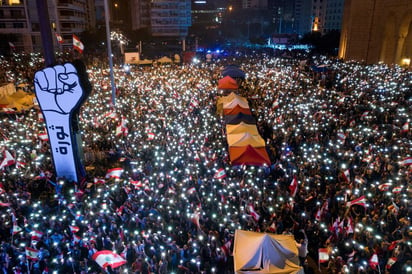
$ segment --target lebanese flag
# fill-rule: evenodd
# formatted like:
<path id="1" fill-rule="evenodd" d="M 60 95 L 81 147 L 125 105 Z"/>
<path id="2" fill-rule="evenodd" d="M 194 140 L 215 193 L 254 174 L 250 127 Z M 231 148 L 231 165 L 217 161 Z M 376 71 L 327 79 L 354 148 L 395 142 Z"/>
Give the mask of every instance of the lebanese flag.
<path id="1" fill-rule="evenodd" d="M 96 178 L 95 176 L 94 180 L 94 184 L 105 184 L 105 180 L 101 178 Z"/>
<path id="2" fill-rule="evenodd" d="M 409 131 L 409 123 L 407 122 L 403 124 L 401 131 L 403 133 L 405 133 Z"/>
<path id="3" fill-rule="evenodd" d="M 295 197 L 296 194 L 298 189 L 298 181 L 296 177 L 297 176 L 294 176 L 292 181 L 291 182 L 289 186 L 290 193 L 292 197 Z"/>
<path id="4" fill-rule="evenodd" d="M 22 231 L 22 228 L 21 227 L 17 225 L 17 222 L 13 222 L 12 234 L 14 235 Z"/>
<path id="5" fill-rule="evenodd" d="M 198 212 L 193 213 L 191 218 L 192 222 L 196 225 L 197 228 L 200 228 L 200 212 L 196 211 Z"/>
<path id="6" fill-rule="evenodd" d="M 72 233 L 76 233 L 81 229 L 77 226 L 71 226 L 70 224 L 69 228 Z"/>
<path id="7" fill-rule="evenodd" d="M 224 169 L 223 168 L 219 168 L 221 169 L 218 169 L 214 176 L 215 179 L 222 179 L 226 177 L 226 174 Z"/>
<path id="8" fill-rule="evenodd" d="M 2 161 L 0 165 L 0 169 L 4 168 L 5 167 L 10 166 L 16 163 L 16 161 L 14 157 L 12 155 L 8 150 L 4 150 L 3 155 L 4 155 L 4 159 Z"/>
<path id="9" fill-rule="evenodd" d="M 126 260 L 119 255 L 109 250 L 103 250 L 101 251 L 97 251 L 97 252 L 93 254 L 92 258 L 97 264 L 103 268 L 107 268 L 109 265 L 113 269 L 121 266 L 125 264 Z"/>
<path id="10" fill-rule="evenodd" d="M 194 160 L 197 161 L 201 161 L 201 159 L 197 151 L 196 151 L 194 156 Z"/>
<path id="11" fill-rule="evenodd" d="M 40 133 L 39 132 L 38 137 L 41 141 L 49 141 L 48 134 L 46 133 Z"/>
<path id="12" fill-rule="evenodd" d="M 79 52 L 80 53 L 82 53 L 84 49 L 84 45 L 83 44 L 78 37 L 74 34 L 73 35 L 73 48 Z"/>
<path id="13" fill-rule="evenodd" d="M 397 262 L 397 258 L 395 257 L 390 257 L 387 262 L 386 266 L 386 270 L 387 269 L 389 270 L 392 266 L 394 264 Z"/>
<path id="14" fill-rule="evenodd" d="M 347 207 L 351 207 L 353 205 L 360 205 L 366 208 L 366 203 L 367 201 L 364 195 L 354 200 L 347 202 Z"/>
<path id="15" fill-rule="evenodd" d="M 143 187 L 143 183 L 139 180 L 130 180 L 129 183 L 133 185 L 135 188 L 139 188 Z"/>
<path id="16" fill-rule="evenodd" d="M 389 189 L 391 185 L 390 183 L 384 183 L 379 185 L 378 184 L 378 189 L 381 191 L 385 191 L 389 190 Z"/>
<path id="17" fill-rule="evenodd" d="M 391 251 L 396 248 L 396 247 L 400 241 L 398 240 L 394 240 L 396 241 L 392 241 L 388 248 L 389 251 Z"/>
<path id="18" fill-rule="evenodd" d="M 230 255 L 230 251 L 232 243 L 232 241 L 230 240 L 226 242 L 221 248 L 226 257 L 229 257 Z"/>
<path id="19" fill-rule="evenodd" d="M 25 248 L 25 252 L 27 259 L 36 260 L 38 260 L 38 257 L 39 251 L 33 248 L 27 247 Z"/>
<path id="20" fill-rule="evenodd" d="M 338 132 L 337 135 L 340 140 L 344 141 L 346 138 L 346 134 L 342 132 Z"/>
<path id="21" fill-rule="evenodd" d="M 277 98 L 273 103 L 272 106 L 272 111 L 277 109 L 279 106 L 279 102 Z"/>
<path id="22" fill-rule="evenodd" d="M 249 203 L 248 208 L 250 214 L 256 222 L 260 219 L 260 215 L 256 212 L 253 205 L 251 203 L 250 205 Z"/>
<path id="23" fill-rule="evenodd" d="M 195 193 L 196 192 L 196 188 L 194 187 L 192 187 L 188 189 L 187 192 L 190 196 L 191 195 Z"/>
<path id="24" fill-rule="evenodd" d="M 81 237 L 74 234 L 73 235 L 73 241 L 75 244 L 81 241 Z"/>
<path id="25" fill-rule="evenodd" d="M 121 136 L 119 135 L 127 136 L 128 134 L 128 129 L 126 125 L 127 125 L 127 121 L 125 117 L 122 117 L 122 119 L 120 123 L 116 128 L 116 136 Z"/>
<path id="26" fill-rule="evenodd" d="M 106 118 L 116 119 L 117 117 L 117 113 L 113 111 L 107 113 L 103 116 Z"/>
<path id="27" fill-rule="evenodd" d="M 155 137 L 156 136 L 155 133 L 151 132 L 147 133 L 147 140 L 153 140 Z"/>
<path id="28" fill-rule="evenodd" d="M 376 270 L 379 265 L 379 261 L 378 256 L 375 252 L 370 259 L 369 261 L 369 265 L 370 265 L 372 269 Z"/>
<path id="29" fill-rule="evenodd" d="M 396 194 L 401 192 L 403 187 L 401 186 L 397 186 L 398 187 L 395 187 L 391 190 L 393 191 L 391 192 Z"/>
<path id="30" fill-rule="evenodd" d="M 403 166 L 412 165 L 412 157 L 408 157 L 406 158 L 402 161 L 399 163 Z"/>
<path id="31" fill-rule="evenodd" d="M 329 253 L 327 248 L 319 248 L 319 263 L 325 263 L 329 261 Z"/>
<path id="32" fill-rule="evenodd" d="M 112 168 L 114 169 L 109 169 L 106 174 L 105 178 L 116 178 L 120 179 L 121 175 L 123 174 L 124 170 L 123 168 Z"/>
<path id="33" fill-rule="evenodd" d="M 41 239 L 44 234 L 43 232 L 35 230 L 34 229 L 31 233 L 31 240 L 38 241 Z"/>
<path id="34" fill-rule="evenodd" d="M 343 175 L 347 183 L 351 182 L 350 181 L 350 171 L 351 170 L 347 169 L 343 171 Z"/>
<path id="35" fill-rule="evenodd" d="M 57 38 L 58 43 L 63 44 L 64 42 L 64 41 L 61 35 L 57 33 L 55 34 L 56 36 L 56 40 Z"/>
<path id="36" fill-rule="evenodd" d="M 366 111 L 362 113 L 361 118 L 364 118 L 368 116 L 369 115 L 369 111 Z"/>

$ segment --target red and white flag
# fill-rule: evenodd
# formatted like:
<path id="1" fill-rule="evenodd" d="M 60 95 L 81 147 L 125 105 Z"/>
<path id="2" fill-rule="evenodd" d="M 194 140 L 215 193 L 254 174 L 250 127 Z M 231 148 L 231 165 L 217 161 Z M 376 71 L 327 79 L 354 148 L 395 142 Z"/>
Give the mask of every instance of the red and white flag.
<path id="1" fill-rule="evenodd" d="M 195 211 L 197 212 L 193 213 L 191 218 L 192 222 L 196 225 L 197 228 L 200 228 L 200 213 L 199 211 Z"/>
<path id="2" fill-rule="evenodd" d="M 350 181 L 350 171 L 351 170 L 347 169 L 343 171 L 343 175 L 347 183 L 351 182 Z"/>
<path id="3" fill-rule="evenodd" d="M 392 189 L 392 193 L 395 193 L 396 194 L 401 192 L 403 187 L 404 186 L 397 186 Z"/>
<path id="4" fill-rule="evenodd" d="M 29 259 L 34 260 L 38 260 L 38 257 L 39 251 L 33 248 L 27 247 L 25 249 L 26 258 Z"/>
<path id="5" fill-rule="evenodd" d="M 76 233 L 81 229 L 77 226 L 71 226 L 70 224 L 69 228 L 72 233 Z"/>
<path id="6" fill-rule="evenodd" d="M 384 183 L 379 185 L 378 184 L 378 189 L 381 191 L 385 191 L 389 190 L 389 189 L 391 185 L 391 183 Z"/>
<path id="7" fill-rule="evenodd" d="M 378 256 L 375 252 L 370 259 L 369 261 L 369 265 L 370 265 L 372 269 L 376 270 L 379 265 L 379 261 Z"/>
<path id="8" fill-rule="evenodd" d="M 42 237 L 44 234 L 43 232 L 35 230 L 34 229 L 31 233 L 31 240 L 34 241 L 32 240 L 36 241 L 40 241 Z"/>
<path id="9" fill-rule="evenodd" d="M 409 130 L 409 123 L 407 122 L 405 122 L 402 127 L 401 132 L 403 133 L 407 133 Z"/>
<path id="10" fill-rule="evenodd" d="M 10 203 L 6 203 L 0 202 L 0 206 L 5 207 L 10 207 L 11 204 Z M 1 190 L 0 193 L 1 195 Z"/>
<path id="11" fill-rule="evenodd" d="M 116 178 L 120 179 L 120 178 L 122 175 L 124 171 L 124 169 L 122 168 L 112 168 L 114 169 L 109 169 L 106 174 L 105 178 Z"/>
<path id="12" fill-rule="evenodd" d="M 84 46 L 80 39 L 74 34 L 73 35 L 73 48 L 79 52 L 80 53 L 82 53 L 84 49 Z"/>
<path id="13" fill-rule="evenodd" d="M 404 166 L 411 165 L 412 165 L 412 157 L 407 157 L 402 161 L 401 160 L 400 165 Z"/>
<path id="14" fill-rule="evenodd" d="M 0 169 L 4 168 L 5 167 L 10 166 L 16 163 L 16 161 L 14 157 L 12 155 L 8 150 L 4 150 L 3 155 L 4 158 L 3 159 L 0 165 Z"/>
<path id="15" fill-rule="evenodd" d="M 122 119 L 120 123 L 116 128 L 116 136 L 122 136 L 120 135 L 126 136 L 128 135 L 127 121 L 128 122 L 125 117 L 122 117 Z"/>
<path id="16" fill-rule="evenodd" d="M 155 133 L 151 132 L 148 132 L 147 135 L 147 140 L 153 140 L 155 137 L 156 136 Z"/>
<path id="17" fill-rule="evenodd" d="M 319 248 L 319 263 L 325 263 L 329 261 L 329 253 L 327 248 Z"/>
<path id="18" fill-rule="evenodd" d="M 188 189 L 187 192 L 190 196 L 191 195 L 195 193 L 196 192 L 196 188 L 194 187 L 192 187 Z"/>
<path id="19" fill-rule="evenodd" d="M 351 207 L 353 205 L 360 205 L 366 208 L 366 203 L 367 201 L 364 195 L 354 200 L 347 202 L 347 207 Z"/>
<path id="20" fill-rule="evenodd" d="M 12 234 L 14 235 L 22 231 L 22 228 L 21 227 L 17 225 L 17 222 L 13 222 Z"/>
<path id="21" fill-rule="evenodd" d="M 232 254 L 230 254 L 232 242 L 231 240 L 228 240 L 221 248 L 226 257 L 228 257 Z"/>
<path id="22" fill-rule="evenodd" d="M 92 258 L 99 266 L 103 268 L 107 268 L 109 266 L 113 269 L 121 266 L 125 264 L 126 260 L 119 255 L 109 250 L 103 250 L 101 251 L 97 251 L 97 252 L 93 254 Z"/>
<path id="23" fill-rule="evenodd" d="M 217 179 L 222 179 L 226 177 L 226 173 L 224 169 L 223 168 L 219 168 L 221 169 L 218 169 L 216 173 L 214 174 L 214 178 Z"/>
<path id="24" fill-rule="evenodd" d="M 295 197 L 296 194 L 298 189 L 298 181 L 296 177 L 297 176 L 294 176 L 289 186 L 290 193 L 292 197 Z"/>
<path id="25" fill-rule="evenodd" d="M 40 133 L 39 132 L 38 137 L 41 141 L 49 141 L 48 134 L 46 133 Z"/>
<path id="26" fill-rule="evenodd" d="M 105 180 L 101 178 L 96 178 L 95 176 L 94 180 L 94 184 L 105 184 Z"/>
<path id="27" fill-rule="evenodd" d="M 397 258 L 395 257 L 390 257 L 387 262 L 386 267 L 386 269 L 389 269 L 387 270 L 391 269 L 391 268 L 393 265 L 394 264 L 397 262 Z"/>
<path id="28" fill-rule="evenodd" d="M 255 210 L 253 205 L 251 203 L 250 205 L 249 203 L 248 208 L 250 214 L 256 222 L 259 221 L 260 217 L 260 216 Z"/>
<path id="29" fill-rule="evenodd" d="M 64 42 L 64 41 L 61 35 L 57 33 L 55 34 L 56 36 L 56 40 L 57 38 L 58 43 L 63 44 Z"/>

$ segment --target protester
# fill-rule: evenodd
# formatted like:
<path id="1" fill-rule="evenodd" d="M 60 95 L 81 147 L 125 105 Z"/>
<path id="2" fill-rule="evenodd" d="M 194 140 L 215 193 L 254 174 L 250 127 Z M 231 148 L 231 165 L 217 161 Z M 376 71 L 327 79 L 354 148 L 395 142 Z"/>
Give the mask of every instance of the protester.
<path id="1" fill-rule="evenodd" d="M 110 78 L 105 63 L 94 64 L 85 58 L 93 91 L 80 111 L 79 124 L 82 133 L 84 160 L 87 176 L 83 182 L 74 183 L 55 177 L 47 141 L 39 137 L 46 131 L 36 107 L 21 113 L 2 113 L 0 146 L 2 150 L 2 164 L 7 150 L 15 161 L 1 168 L 0 223 L 2 271 L 40 273 L 57 271 L 61 273 L 101 273 L 105 271 L 91 257 L 100 250 L 113 250 L 127 261 L 124 265 L 106 271 L 119 274 L 127 269 L 133 273 L 233 273 L 232 243 L 235 230 L 241 229 L 282 234 L 293 233 L 298 239 L 303 229 L 307 241 L 308 259 L 327 273 L 384 273 L 407 273 L 412 268 L 411 232 L 411 157 L 412 146 L 410 129 L 412 73 L 403 68 L 382 64 L 368 65 L 325 58 L 321 56 L 311 57 L 299 52 L 283 58 L 251 52 L 229 52 L 227 58 L 218 58 L 209 63 L 155 65 L 148 67 L 132 67 L 129 72 L 116 65 L 115 74 L 117 92 L 115 105 L 111 104 Z M 272 165 L 262 167 L 234 167 L 230 164 L 223 119 L 216 114 L 216 98 L 229 92 L 217 89 L 223 66 L 235 62 L 247 74 L 236 93 L 247 98 L 261 134 L 265 139 Z M 44 66 L 39 56 L 21 54 L 9 59 L 2 57 L 0 61 L 9 83 L 32 83 L 34 72 Z M 318 248 L 329 248 L 329 260 L 318 265 Z M 298 183 L 296 194 L 292 194 L 289 187 L 294 177 Z M 219 180 L 214 176 L 221 167 L 226 173 Z M 320 72 L 315 71 L 318 65 L 327 65 L 327 70 Z M 114 168 L 122 168 L 117 176 L 107 171 Z M 249 205 L 253 205 L 256 215 L 252 216 Z M 70 60 L 70 56 L 62 56 L 63 60 Z"/>

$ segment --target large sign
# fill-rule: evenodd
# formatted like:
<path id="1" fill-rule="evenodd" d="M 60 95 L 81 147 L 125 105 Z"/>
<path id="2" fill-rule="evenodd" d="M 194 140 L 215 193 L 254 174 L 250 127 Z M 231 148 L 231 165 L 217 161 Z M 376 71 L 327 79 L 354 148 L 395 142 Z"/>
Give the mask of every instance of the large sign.
<path id="1" fill-rule="evenodd" d="M 84 64 L 78 60 L 74 62 L 47 68 L 36 72 L 34 81 L 36 97 L 43 114 L 45 120 L 51 148 L 52 155 L 57 177 L 65 178 L 70 181 L 79 182 L 81 178 L 85 176 L 84 168 L 80 157 L 81 153 L 79 141 L 79 129 L 77 120 L 79 109 L 90 93 L 91 87 Z"/>
<path id="2" fill-rule="evenodd" d="M 127 52 L 124 54 L 125 62 L 123 63 L 128 64 L 139 64 L 140 60 L 140 57 L 139 52 Z"/>

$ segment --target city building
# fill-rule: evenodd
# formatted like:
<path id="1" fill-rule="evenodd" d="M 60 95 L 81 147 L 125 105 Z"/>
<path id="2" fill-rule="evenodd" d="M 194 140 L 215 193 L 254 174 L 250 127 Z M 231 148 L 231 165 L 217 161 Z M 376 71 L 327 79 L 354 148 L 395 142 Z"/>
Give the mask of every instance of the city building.
<path id="1" fill-rule="evenodd" d="M 39 24 L 39 18 L 37 10 L 36 1 L 22 0 L 2 0 L 0 6 L 0 34 L 13 34 L 13 44 L 16 50 L 27 51 L 41 51 L 42 45 Z M 72 35 L 80 33 L 95 26 L 94 0 L 47 0 L 48 10 L 53 38 L 57 33 L 63 38 L 63 42 L 60 47 L 72 47 Z M 57 39 L 54 39 L 55 46 L 58 47 Z"/>
<path id="2" fill-rule="evenodd" d="M 344 7 L 344 17 L 342 27 L 339 53 L 339 57 L 348 60 L 352 60 L 364 61 L 367 63 L 373 63 L 382 62 L 390 64 L 410 65 L 410 61 L 412 57 L 412 2 L 409 0 L 364 0 L 360 1 L 352 0 L 346 0 Z"/>
<path id="3" fill-rule="evenodd" d="M 188 30 L 191 25 L 191 0 L 155 0 L 151 1 L 145 0 L 133 0 L 131 6 L 132 29 L 136 30 L 144 28 L 148 28 L 150 34 L 155 37 L 178 37 L 183 38 L 188 35 Z"/>

